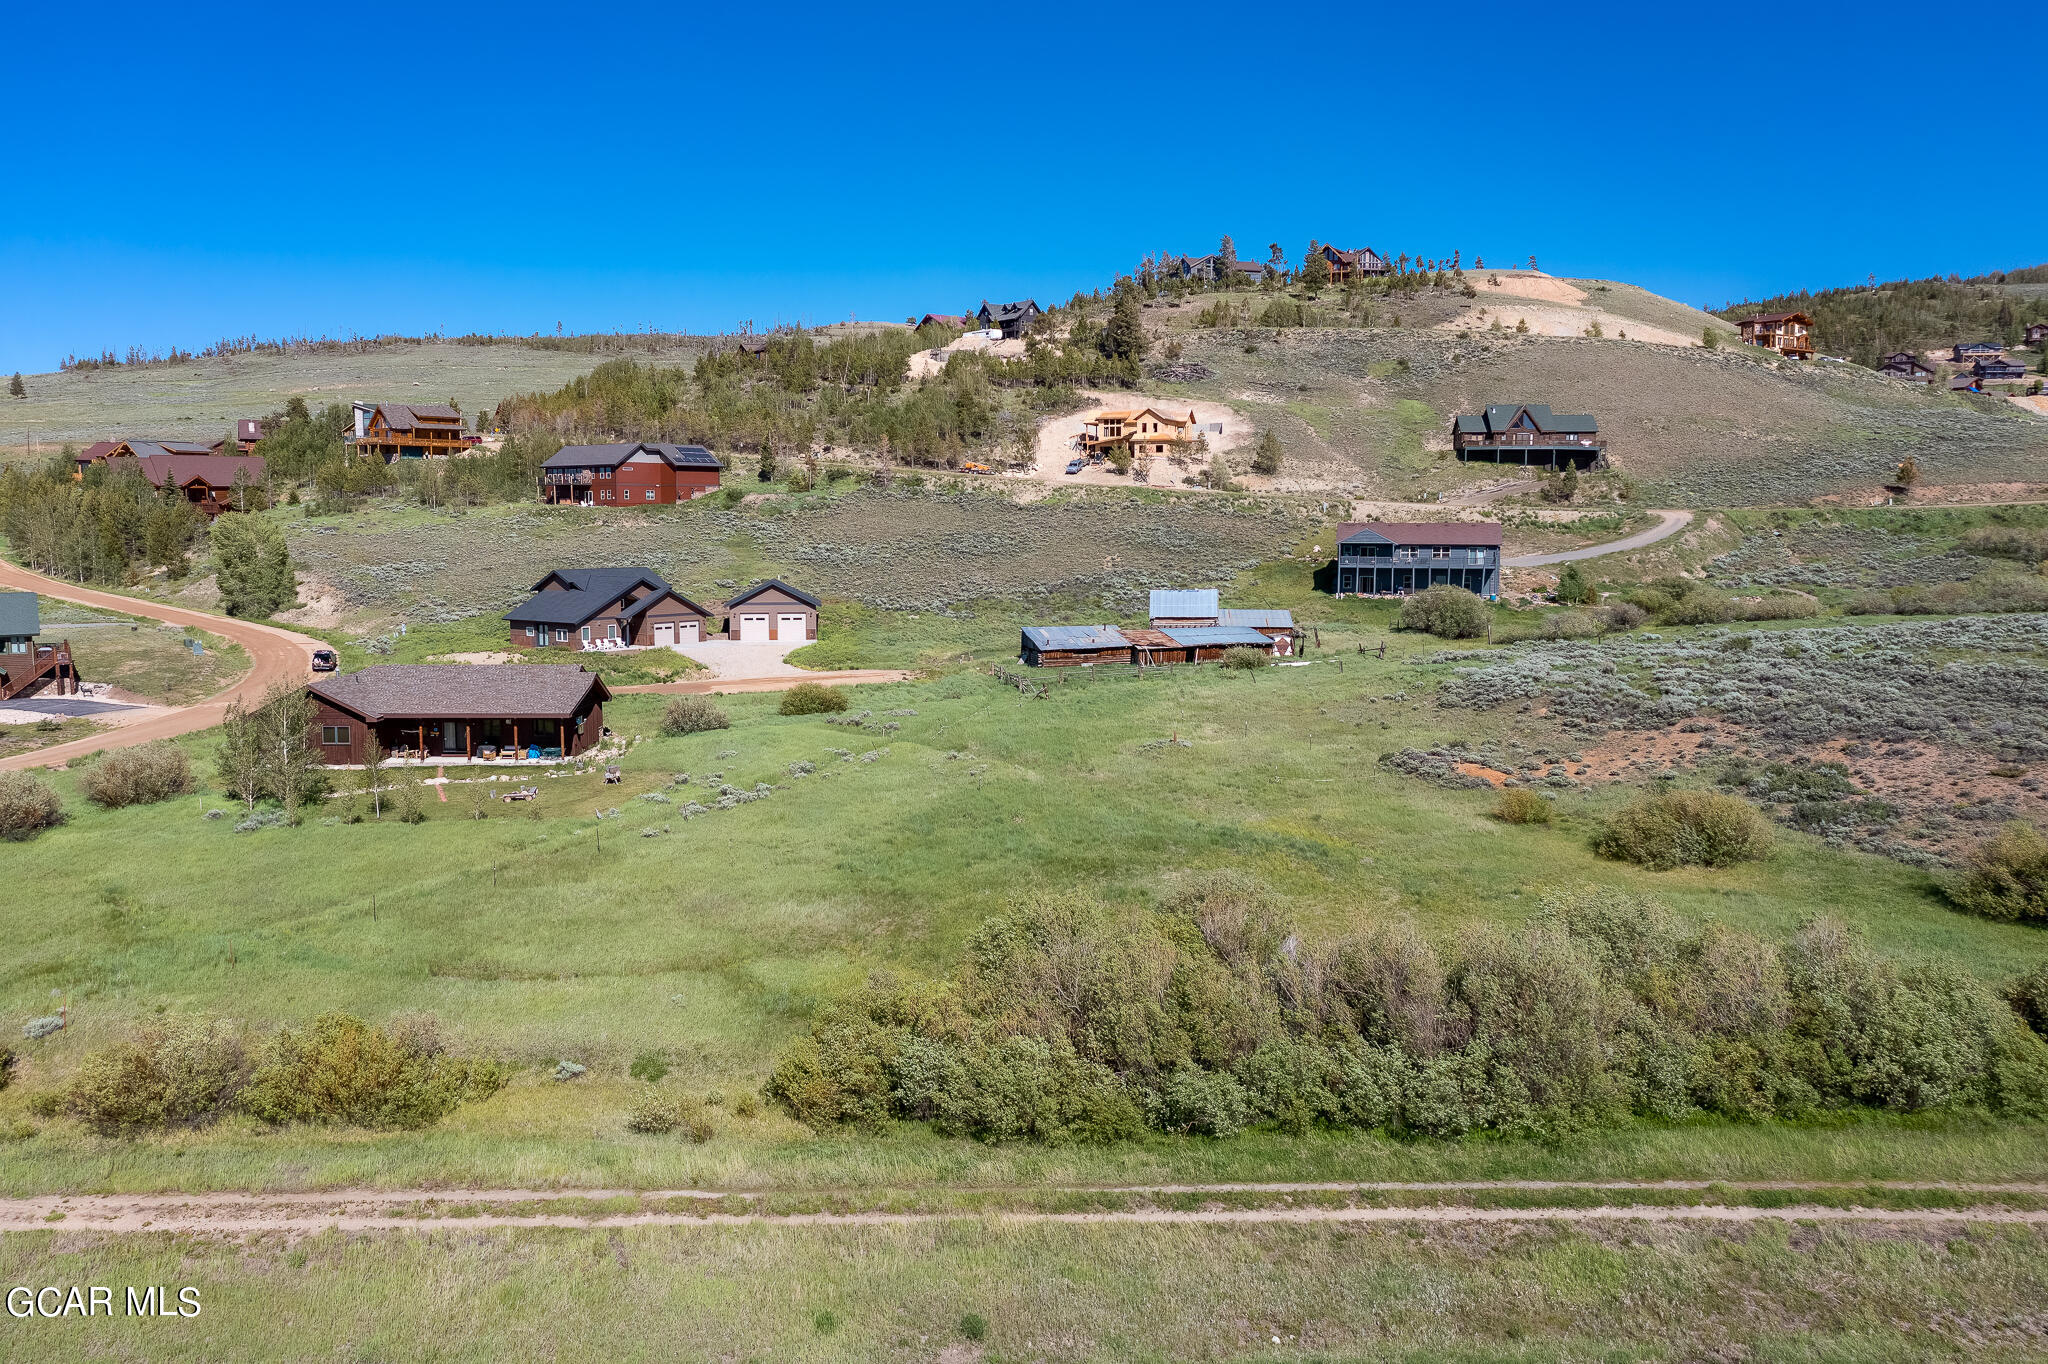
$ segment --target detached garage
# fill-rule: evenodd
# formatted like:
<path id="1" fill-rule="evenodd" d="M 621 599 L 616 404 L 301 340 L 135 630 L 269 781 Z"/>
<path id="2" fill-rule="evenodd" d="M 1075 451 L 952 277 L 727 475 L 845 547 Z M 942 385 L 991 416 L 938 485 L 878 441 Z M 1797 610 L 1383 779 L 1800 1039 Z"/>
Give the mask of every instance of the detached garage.
<path id="1" fill-rule="evenodd" d="M 768 579 L 751 587 L 726 602 L 728 636 L 733 640 L 744 643 L 759 643 L 816 640 L 820 607 L 818 599 L 777 579 Z"/>

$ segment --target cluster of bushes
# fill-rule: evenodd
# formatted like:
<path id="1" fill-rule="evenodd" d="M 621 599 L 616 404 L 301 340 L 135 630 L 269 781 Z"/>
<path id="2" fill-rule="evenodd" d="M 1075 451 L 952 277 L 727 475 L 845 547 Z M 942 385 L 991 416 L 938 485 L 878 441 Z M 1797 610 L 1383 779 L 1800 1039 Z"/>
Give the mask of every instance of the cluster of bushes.
<path id="1" fill-rule="evenodd" d="M 662 734 L 670 737 L 726 729 L 730 726 L 729 718 L 709 697 L 698 695 L 683 695 L 673 699 L 665 707 L 660 724 Z"/>
<path id="2" fill-rule="evenodd" d="M 151 1127 L 207 1121 L 231 1111 L 242 1111 L 268 1123 L 338 1124 L 381 1129 L 418 1129 L 437 1122 L 465 1100 L 487 1097 L 505 1084 L 510 1073 L 499 1061 L 451 1056 L 432 1017 L 401 1018 L 387 1031 L 344 1013 L 322 1015 L 305 1029 L 282 1027 L 255 1044 L 241 1026 L 224 1020 L 182 1019 L 150 1025 L 123 1043 L 87 1054 L 62 1096 L 63 1107 L 100 1133 L 115 1134 Z"/>
<path id="3" fill-rule="evenodd" d="M 1471 592 L 1459 587 L 1441 583 L 1404 599 L 1397 623 L 1399 629 L 1423 632 L 1445 639 L 1477 638 L 1487 634 L 1494 615 L 1487 603 Z"/>
<path id="4" fill-rule="evenodd" d="M 1933 615 L 2048 611 L 2048 578 L 2004 567 L 1982 573 L 1968 581 L 1863 590 L 1852 595 L 1844 605 L 1850 615 Z"/>
<path id="5" fill-rule="evenodd" d="M 1523 788 L 1511 788 L 1501 792 L 1492 811 L 1495 818 L 1505 823 L 1521 825 L 1550 823 L 1553 815 L 1550 801 L 1533 791 Z"/>
<path id="6" fill-rule="evenodd" d="M 60 799 L 45 782 L 25 771 L 0 771 L 0 840 L 16 842 L 25 841 L 46 829 L 62 823 L 65 817 Z"/>
<path id="7" fill-rule="evenodd" d="M 2048 527 L 1991 525 L 1972 529 L 1962 537 L 1959 547 L 1969 553 L 1981 556 L 2011 559 L 2030 564 L 2040 564 L 2048 560 Z"/>
<path id="8" fill-rule="evenodd" d="M 983 1140 L 1112 1141 L 1151 1130 L 1224 1136 L 1257 1122 L 1295 1133 L 1317 1126 L 1435 1137 L 1487 1132 L 1549 1137 L 1642 1115 L 1678 1119 L 1701 1111 L 1754 1120 L 1864 1107 L 1901 1111 L 1968 1106 L 2026 1119 L 2048 1116 L 2048 1046 L 2000 996 L 1948 962 L 1897 963 L 1878 956 L 1839 923 L 1814 921 L 1785 943 L 1769 943 L 1720 925 L 1684 926 L 1654 903 L 1606 892 L 1551 898 L 1521 931 L 1473 930 L 1445 954 L 1406 926 L 1384 926 L 1321 944 L 1304 940 L 1250 883 L 1225 877 L 1182 894 L 1157 912 L 1108 908 L 1077 898 L 1042 899 L 986 922 L 969 939 L 965 961 L 952 980 L 907 982 L 883 976 L 819 1013 L 809 1034 L 779 1058 L 768 1092 L 815 1129 L 910 1119 Z"/>
<path id="9" fill-rule="evenodd" d="M 1679 791 L 1653 796 L 1631 804 L 1615 816 L 1594 840 L 1595 851 L 1608 858 L 1636 863 L 1652 870 L 1666 870 L 1681 866 L 1723 867 L 1766 857 L 1772 844 L 1771 824 L 1755 807 L 1736 797 L 1719 793 Z"/>
<path id="10" fill-rule="evenodd" d="M 1222 667 L 1229 670 L 1256 671 L 1272 664 L 1272 657 L 1266 650 L 1248 646 L 1236 646 L 1224 650 L 1219 661 Z"/>
<path id="11" fill-rule="evenodd" d="M 1961 872 L 1944 883 L 1944 892 L 1959 908 L 1996 920 L 2048 923 L 2048 838 L 2031 825 L 2012 821 L 1970 853 Z"/>
<path id="12" fill-rule="evenodd" d="M 195 785 L 190 761 L 184 749 L 169 741 L 158 741 L 136 747 L 105 752 L 87 767 L 78 782 L 87 798 L 104 808 L 115 809 L 131 805 L 156 803 L 193 790 Z"/>
<path id="13" fill-rule="evenodd" d="M 1701 581 L 1677 577 L 1658 578 L 1627 593 L 1625 599 L 1658 625 L 1697 625 L 1747 621 L 1809 619 L 1823 614 L 1820 602 L 1810 595 L 1787 589 L 1774 590 L 1757 598 L 1733 598 Z"/>
<path id="14" fill-rule="evenodd" d="M 802 682 L 783 693 L 778 709 L 779 714 L 789 716 L 844 712 L 848 706 L 847 698 L 841 690 L 817 682 Z"/>

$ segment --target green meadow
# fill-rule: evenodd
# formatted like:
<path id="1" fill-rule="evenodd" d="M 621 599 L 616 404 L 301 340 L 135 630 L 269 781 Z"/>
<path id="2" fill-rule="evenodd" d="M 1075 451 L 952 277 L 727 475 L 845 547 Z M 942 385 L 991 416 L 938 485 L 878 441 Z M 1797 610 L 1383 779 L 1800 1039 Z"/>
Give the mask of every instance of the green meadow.
<path id="1" fill-rule="evenodd" d="M 1947 953 L 1996 982 L 2039 960 L 2039 932 L 1954 913 L 1923 871 L 1785 833 L 1768 861 L 1739 868 L 1652 873 L 1596 859 L 1588 838 L 1627 789 L 1565 792 L 1550 827 L 1508 827 L 1489 818 L 1490 792 L 1436 788 L 1377 766 L 1381 753 L 1463 737 L 1558 745 L 1529 714 L 1441 711 L 1432 697 L 1436 642 L 1385 633 L 1383 607 L 1326 620 L 1310 662 L 1243 675 L 1206 667 L 1135 676 L 1046 671 L 1050 695 L 1030 699 L 974 666 L 851 692 L 860 726 L 776 714 L 776 695 L 723 697 L 731 729 L 674 739 L 657 736 L 663 696 L 617 697 L 606 720 L 631 739 L 620 786 L 572 773 L 544 779 L 530 807 L 487 798 L 503 785 L 455 782 L 424 801 L 424 822 L 344 821 L 361 796 L 326 801 L 299 827 L 236 832 L 241 810 L 217 789 L 111 813 L 90 806 L 60 773 L 69 822 L 29 843 L 0 846 L 8 893 L 0 902 L 0 1011 L 15 1021 L 67 1007 L 73 1026 L 48 1042 L 28 1044 L 0 1104 L 6 1190 L 495 1182 L 786 1187 L 1141 1178 L 1480 1177 L 1503 1174 L 1977 1178 L 2048 1172 L 2042 1131 L 1957 1117 L 1866 1119 L 1816 1127 L 1640 1126 L 1555 1148 L 1508 1142 L 1398 1143 L 1347 1135 L 1156 1140 L 1108 1150 L 991 1149 L 908 1130 L 858 1138 L 813 1134 L 770 1109 L 741 1104 L 821 1003 L 877 971 L 946 974 L 971 928 L 1022 895 L 1084 887 L 1107 902 L 1150 904 L 1188 877 L 1233 868 L 1267 883 L 1310 935 L 1403 916 L 1438 938 L 1524 919 L 1546 892 L 1599 883 L 1657 896 L 1679 913 L 1782 936 L 1816 913 L 1842 917 L 1891 954 Z M 260 1027 L 332 1009 L 374 1018 L 431 1010 L 463 1044 L 507 1056 L 522 1069 L 509 1089 L 421 1134 L 265 1130 L 244 1119 L 138 1139 L 106 1141 L 36 1105 L 88 1051 L 163 1013 L 227 1015 Z M 673 1068 L 664 1084 L 716 1097 L 717 1136 L 703 1147 L 623 1130 L 640 1083 L 626 1069 L 649 1051 Z M 685 817 L 685 804 L 765 785 L 766 797 Z M 562 1058 L 590 1067 L 571 1083 L 546 1078 Z M 213 736 L 188 740 L 204 773 Z"/>

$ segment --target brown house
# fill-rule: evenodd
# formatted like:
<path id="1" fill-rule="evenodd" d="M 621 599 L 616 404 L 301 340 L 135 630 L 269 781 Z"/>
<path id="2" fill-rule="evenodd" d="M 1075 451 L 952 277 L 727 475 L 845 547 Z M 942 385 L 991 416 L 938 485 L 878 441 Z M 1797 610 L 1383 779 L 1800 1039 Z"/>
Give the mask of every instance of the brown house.
<path id="1" fill-rule="evenodd" d="M 1912 351 L 1900 351 L 1882 356 L 1877 372 L 1913 383 L 1932 385 L 1936 377 L 1935 370 L 1921 361 Z"/>
<path id="2" fill-rule="evenodd" d="M 1813 352 L 1811 334 L 1812 318 L 1801 312 L 1756 315 L 1742 320 L 1738 323 L 1742 343 L 1773 350 L 1782 355 L 1800 359 L 1810 358 Z"/>
<path id="3" fill-rule="evenodd" d="M 243 490 L 262 490 L 266 475 L 266 462 L 261 456 L 245 456 L 140 452 L 165 449 L 160 444 L 145 442 L 123 443 L 122 450 L 135 449 L 136 454 L 118 454 L 107 462 L 111 472 L 134 468 L 155 488 L 173 487 L 210 520 L 223 512 L 243 509 Z"/>
<path id="4" fill-rule="evenodd" d="M 602 703 L 611 696 L 601 679 L 577 666 L 453 665 L 381 665 L 311 683 L 306 690 L 317 711 L 314 736 L 328 766 L 362 764 L 366 737 L 373 735 L 386 753 L 402 761 L 524 760 L 549 761 L 575 757 L 596 745 L 603 735 Z"/>
<path id="5" fill-rule="evenodd" d="M 2048 322 L 2035 322 L 2027 325 L 2024 330 L 2024 343 L 2031 346 L 2041 345 L 2048 340 Z"/>
<path id="6" fill-rule="evenodd" d="M 814 641 L 818 636 L 819 600 L 777 579 L 770 579 L 756 584 L 729 600 L 725 605 L 728 636 L 735 641 L 751 643 L 796 639 Z"/>
<path id="7" fill-rule="evenodd" d="M 42 645 L 37 640 L 40 630 L 38 595 L 32 592 L 0 592 L 0 701 L 52 687 L 55 695 L 77 694 L 81 680 L 73 659 L 69 640 Z"/>
<path id="8" fill-rule="evenodd" d="M 453 406 L 382 403 L 370 407 L 351 443 L 353 453 L 378 456 L 387 462 L 402 458 L 443 458 L 467 453 L 476 443 L 465 429 L 463 417 Z"/>
<path id="9" fill-rule="evenodd" d="M 638 506 L 669 505 L 717 491 L 725 466 L 703 446 L 637 442 L 616 444 L 567 446 L 544 462 L 540 476 L 541 499 L 549 505 L 606 506 Z"/>
<path id="10" fill-rule="evenodd" d="M 1323 244 L 1317 249 L 1329 265 L 1331 284 L 1344 284 L 1371 277 L 1381 277 L 1395 274 L 1395 267 L 1371 248 L 1344 250 Z"/>
<path id="11" fill-rule="evenodd" d="M 610 647 L 662 647 L 699 642 L 715 632 L 710 611 L 677 593 L 653 571 L 639 566 L 553 571 L 533 586 L 534 597 L 504 615 L 509 624 L 509 642 L 514 649 L 557 648 L 583 650 Z"/>

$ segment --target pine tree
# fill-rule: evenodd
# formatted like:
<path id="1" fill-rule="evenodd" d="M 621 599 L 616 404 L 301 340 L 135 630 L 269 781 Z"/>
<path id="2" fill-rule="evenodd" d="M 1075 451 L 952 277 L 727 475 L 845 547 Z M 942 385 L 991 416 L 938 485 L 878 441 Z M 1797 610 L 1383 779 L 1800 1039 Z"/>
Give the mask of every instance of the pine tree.
<path id="1" fill-rule="evenodd" d="M 261 518 L 232 512 L 216 520 L 209 535 L 222 602 L 230 615 L 240 617 L 266 617 L 297 604 L 297 584 L 283 535 L 275 525 Z"/>
<path id="2" fill-rule="evenodd" d="M 1097 342 L 1098 353 L 1111 360 L 1127 360 L 1135 364 L 1143 359 L 1149 348 L 1141 322 L 1135 290 L 1120 289 L 1111 316 Z"/>
<path id="3" fill-rule="evenodd" d="M 1318 243 L 1312 240 L 1300 272 L 1302 284 L 1312 293 L 1328 284 L 1330 277 L 1330 268 L 1328 260 L 1322 253 Z"/>
<path id="4" fill-rule="evenodd" d="M 13 374 L 9 384 L 9 394 L 16 399 L 26 399 L 27 391 L 22 375 L 18 371 Z"/>
<path id="5" fill-rule="evenodd" d="M 1252 471 L 1257 474 L 1270 476 L 1279 473 L 1282 466 L 1283 449 L 1280 440 L 1274 432 L 1268 430 L 1262 432 L 1256 445 L 1251 465 Z"/>

